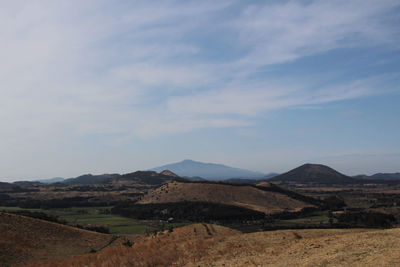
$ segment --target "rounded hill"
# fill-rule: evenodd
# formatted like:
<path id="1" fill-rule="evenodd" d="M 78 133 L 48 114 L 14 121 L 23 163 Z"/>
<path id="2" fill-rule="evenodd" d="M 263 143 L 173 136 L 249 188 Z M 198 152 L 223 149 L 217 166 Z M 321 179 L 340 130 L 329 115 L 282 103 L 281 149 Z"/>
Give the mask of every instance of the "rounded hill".
<path id="1" fill-rule="evenodd" d="M 308 183 L 334 184 L 352 183 L 356 180 L 337 171 L 327 166 L 319 164 L 311 164 L 307 163 L 290 171 L 274 177 L 268 180 L 275 182 L 285 182 Z"/>
<path id="2" fill-rule="evenodd" d="M 258 187 L 250 185 L 234 185 L 221 183 L 203 182 L 171 182 L 148 192 L 142 199 L 137 202 L 139 204 L 153 204 L 166 203 L 189 202 L 208 202 L 236 206 L 253 210 L 269 214 L 279 213 L 285 211 L 292 212 L 299 211 L 304 208 L 309 207 L 314 207 L 314 205 L 305 201 L 304 199 L 297 199 L 281 190 L 273 190 L 276 186 L 270 189 L 266 187 Z"/>

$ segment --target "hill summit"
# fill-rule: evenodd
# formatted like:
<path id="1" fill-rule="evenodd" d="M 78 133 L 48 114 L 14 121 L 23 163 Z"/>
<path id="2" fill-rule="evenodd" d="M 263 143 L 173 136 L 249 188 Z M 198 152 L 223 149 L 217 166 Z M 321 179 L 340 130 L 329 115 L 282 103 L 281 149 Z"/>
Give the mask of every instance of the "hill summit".
<path id="1" fill-rule="evenodd" d="M 312 164 L 308 163 L 301 166 L 280 175 L 273 177 L 268 181 L 283 182 L 311 183 L 334 184 L 351 183 L 356 180 L 337 171 L 327 166 L 319 164 Z"/>
<path id="2" fill-rule="evenodd" d="M 160 173 L 160 174 L 173 177 L 180 177 L 178 175 L 168 170 L 165 170 Z"/>

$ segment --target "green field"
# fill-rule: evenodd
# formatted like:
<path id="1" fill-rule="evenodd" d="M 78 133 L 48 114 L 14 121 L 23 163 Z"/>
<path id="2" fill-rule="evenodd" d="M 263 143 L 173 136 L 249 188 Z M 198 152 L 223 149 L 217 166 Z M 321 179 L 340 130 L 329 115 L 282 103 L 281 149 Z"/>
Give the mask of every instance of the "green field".
<path id="1" fill-rule="evenodd" d="M 325 212 L 317 212 L 317 213 L 310 216 L 299 218 L 294 219 L 282 220 L 279 222 L 286 223 L 305 224 L 328 224 L 329 222 L 329 216 L 328 212 L 324 211 Z M 332 222 L 336 224 L 337 220 L 335 217 Z"/>
<path id="2" fill-rule="evenodd" d="M 111 207 L 77 207 L 62 209 L 51 209 L 47 210 L 41 209 L 24 209 L 17 207 L 0 207 L 0 210 L 9 211 L 18 211 L 27 210 L 33 212 L 43 212 L 49 215 L 57 216 L 61 219 L 67 221 L 68 223 L 81 224 L 95 224 L 108 225 L 111 234 L 144 234 L 147 230 L 151 231 L 156 229 L 158 222 L 156 221 L 140 221 L 111 214 Z M 172 227 L 178 227 L 186 225 L 189 223 L 173 223 Z"/>

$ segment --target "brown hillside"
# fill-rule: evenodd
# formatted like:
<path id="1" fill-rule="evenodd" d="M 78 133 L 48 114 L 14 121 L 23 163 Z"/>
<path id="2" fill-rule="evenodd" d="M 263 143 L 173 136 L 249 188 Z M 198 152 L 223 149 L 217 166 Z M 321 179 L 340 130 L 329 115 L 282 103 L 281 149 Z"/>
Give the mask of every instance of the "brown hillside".
<path id="1" fill-rule="evenodd" d="M 258 183 L 257 186 L 259 187 L 263 187 L 268 188 L 273 186 L 271 183 L 263 181 L 263 182 Z"/>
<path id="2" fill-rule="evenodd" d="M 174 230 L 174 232 L 146 238 L 136 243 L 130 248 L 111 248 L 99 253 L 77 256 L 67 260 L 61 260 L 42 263 L 33 266 L 86 266 L 90 267 L 99 266 L 226 266 L 400 266 L 400 229 L 380 230 L 357 229 L 341 230 L 293 230 L 262 232 L 247 234 L 243 234 L 218 226 L 206 224 L 198 224 Z"/>
<path id="3" fill-rule="evenodd" d="M 93 249 L 97 250 L 106 246 L 113 238 L 113 236 L 78 229 L 58 224 L 27 217 L 4 213 L 0 213 L 0 266 L 14 266 L 42 260 L 67 258 L 76 255 L 88 253 Z"/>
<path id="4" fill-rule="evenodd" d="M 267 191 L 262 190 L 252 186 L 238 186 L 226 184 L 208 183 L 190 183 L 172 182 L 150 191 L 137 203 L 143 204 L 176 202 L 189 201 L 195 201 L 219 203 L 247 208 L 268 214 L 277 213 L 284 211 L 298 211 L 305 207 L 312 207 L 313 205 L 292 198 L 282 193 Z"/>

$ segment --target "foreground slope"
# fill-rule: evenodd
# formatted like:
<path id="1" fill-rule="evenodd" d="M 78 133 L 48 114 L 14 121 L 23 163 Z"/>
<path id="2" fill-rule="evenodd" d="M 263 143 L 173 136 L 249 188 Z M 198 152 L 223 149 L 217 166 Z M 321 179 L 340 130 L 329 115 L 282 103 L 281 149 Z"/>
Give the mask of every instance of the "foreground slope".
<path id="1" fill-rule="evenodd" d="M 129 248 L 111 248 L 96 254 L 77 256 L 70 259 L 36 263 L 31 266 L 155 266 L 400 266 L 400 229 L 381 230 L 359 229 L 337 230 L 290 230 L 244 234 L 219 226 L 204 224 L 197 224 L 174 230 L 172 233 L 165 232 L 161 235 L 144 238 Z"/>
<path id="2" fill-rule="evenodd" d="M 0 213 L 0 266 L 12 266 L 24 264 L 35 261 L 42 260 L 66 258 L 75 255 L 87 253 L 93 250 L 98 250 L 108 245 L 113 238 L 113 236 L 78 229 L 58 224 L 27 217 L 4 213 Z"/>
<path id="3" fill-rule="evenodd" d="M 217 183 L 195 182 L 171 182 L 148 192 L 142 199 L 137 202 L 139 204 L 146 204 L 169 203 L 189 201 L 198 202 L 209 202 L 237 206 L 262 212 L 266 214 L 271 214 L 286 211 L 292 212 L 301 210 L 306 207 L 314 207 L 314 205 L 294 198 L 286 194 L 270 190 L 264 185 L 264 189 L 249 185 L 234 185 Z"/>

